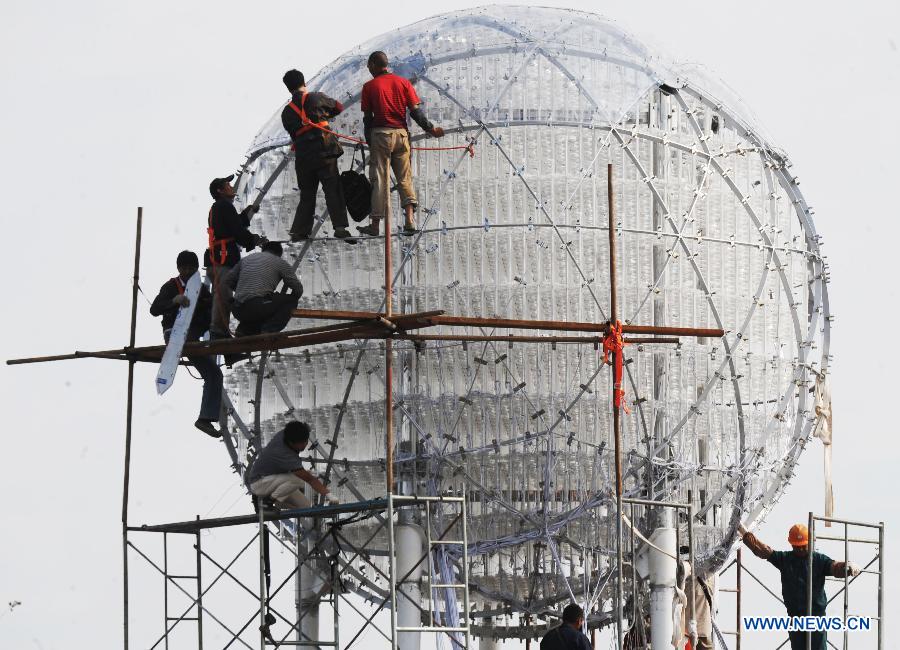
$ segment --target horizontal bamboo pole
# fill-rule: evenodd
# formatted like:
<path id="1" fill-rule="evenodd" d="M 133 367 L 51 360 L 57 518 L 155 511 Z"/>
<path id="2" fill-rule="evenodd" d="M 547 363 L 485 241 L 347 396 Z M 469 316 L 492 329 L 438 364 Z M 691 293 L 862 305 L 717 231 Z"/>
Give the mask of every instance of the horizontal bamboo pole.
<path id="1" fill-rule="evenodd" d="M 265 351 L 352 340 L 390 338 L 398 331 L 400 340 L 469 341 L 504 341 L 536 343 L 601 343 L 603 336 L 583 337 L 506 335 L 465 335 L 461 334 L 419 335 L 417 339 L 403 331 L 441 325 L 452 327 L 466 326 L 491 328 L 604 333 L 608 330 L 608 323 L 578 322 L 449 316 L 438 310 L 409 314 L 398 314 L 389 317 L 375 312 L 312 310 L 295 310 L 294 316 L 301 318 L 339 320 L 348 321 L 298 330 L 202 342 L 191 342 L 184 346 L 183 355 L 235 354 L 260 351 Z M 7 360 L 7 365 L 15 365 L 86 358 L 104 358 L 120 360 L 159 361 L 166 346 L 152 346 L 94 351 L 79 351 L 69 354 L 33 357 Z M 675 337 L 722 337 L 725 331 L 717 329 L 623 325 L 623 334 L 657 335 L 646 338 L 627 339 L 626 342 L 635 344 L 654 343 L 671 344 L 680 342 Z"/>

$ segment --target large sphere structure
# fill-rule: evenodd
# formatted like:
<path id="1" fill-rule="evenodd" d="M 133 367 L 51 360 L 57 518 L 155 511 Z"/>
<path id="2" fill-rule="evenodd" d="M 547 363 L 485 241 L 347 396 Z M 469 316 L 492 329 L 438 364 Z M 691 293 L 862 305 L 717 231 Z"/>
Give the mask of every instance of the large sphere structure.
<path id="1" fill-rule="evenodd" d="M 611 162 L 615 189 L 619 317 L 626 323 L 723 328 L 724 339 L 681 339 L 678 344 L 626 347 L 626 394 L 632 412 L 622 420 L 626 495 L 693 504 L 698 558 L 706 571 L 719 567 L 733 544 L 737 523 L 762 516 L 780 495 L 815 422 L 810 387 L 827 370 L 829 323 L 826 272 L 812 218 L 787 156 L 767 141 L 726 87 L 660 60 L 639 42 L 597 15 L 554 8 L 485 7 L 440 15 L 385 34 L 349 51 L 315 75 L 308 87 L 341 100 L 347 108 L 330 128 L 361 138 L 360 88 L 370 78 L 364 62 L 373 49 L 388 52 L 395 72 L 412 79 L 429 118 L 449 132 L 439 143 L 412 126 L 413 144 L 450 147 L 476 141 L 474 158 L 459 150 L 414 152 L 413 169 L 422 235 L 395 239 L 395 311 L 604 323 L 609 317 L 609 261 L 606 168 Z M 473 597 L 488 623 L 509 612 L 537 617 L 573 596 L 603 603 L 602 586 L 615 561 L 610 373 L 593 345 L 430 341 L 418 348 L 399 342 L 394 345 L 397 473 L 408 489 L 434 493 L 465 488 L 469 497 L 470 573 Z M 286 351 L 237 367 L 228 377 L 229 395 L 240 425 L 232 428 L 238 461 L 243 460 L 254 434 L 266 439 L 290 417 L 308 421 L 319 444 L 314 454 L 344 501 L 385 494 L 384 343 L 375 339 Z M 332 238 L 327 217 L 310 245 L 290 247 L 305 289 L 301 308 L 378 311 L 383 304 L 383 239 L 370 239 L 352 247 Z M 256 229 L 271 239 L 285 240 L 299 198 L 290 143 L 279 122 L 280 109 L 254 139 L 239 179 L 239 201 L 261 203 Z M 361 165 L 349 144 L 340 166 Z M 503 637 L 505 627 L 487 624 L 483 634 Z M 319 325 L 322 321 L 294 321 L 289 328 Z M 320 194 L 317 215 L 327 214 Z"/>

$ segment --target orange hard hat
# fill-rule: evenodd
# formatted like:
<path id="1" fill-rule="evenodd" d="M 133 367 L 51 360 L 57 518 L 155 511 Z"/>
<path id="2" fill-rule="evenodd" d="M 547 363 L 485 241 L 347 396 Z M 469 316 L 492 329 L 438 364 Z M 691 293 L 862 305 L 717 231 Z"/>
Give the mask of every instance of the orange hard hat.
<path id="1" fill-rule="evenodd" d="M 803 524 L 795 524 L 789 529 L 788 540 L 791 546 L 800 547 L 808 545 L 809 541 L 809 535 L 807 526 Z"/>

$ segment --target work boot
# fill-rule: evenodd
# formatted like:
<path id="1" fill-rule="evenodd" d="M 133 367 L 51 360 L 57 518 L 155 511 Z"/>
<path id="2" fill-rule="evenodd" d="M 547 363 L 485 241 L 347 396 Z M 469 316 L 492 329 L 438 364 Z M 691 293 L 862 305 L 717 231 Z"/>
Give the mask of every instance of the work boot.
<path id="1" fill-rule="evenodd" d="M 224 354 L 223 359 L 226 367 L 230 368 L 236 363 L 243 360 L 251 358 L 249 353 L 231 353 L 229 354 Z"/>
<path id="2" fill-rule="evenodd" d="M 358 232 L 361 234 L 376 237 L 380 235 L 380 230 L 379 226 L 380 218 L 378 219 L 373 219 L 369 225 L 357 227 Z"/>
<path id="3" fill-rule="evenodd" d="M 346 244 L 354 245 L 358 243 L 356 239 L 352 237 L 351 233 L 347 229 L 343 228 L 337 228 L 334 232 L 334 236 L 339 239 L 343 239 Z"/>
<path id="4" fill-rule="evenodd" d="M 264 496 L 262 499 L 262 507 L 264 514 L 271 514 L 277 512 L 278 508 L 277 509 L 275 503 L 269 496 Z M 259 497 L 251 494 L 251 498 L 255 512 L 259 515 Z"/>
<path id="5" fill-rule="evenodd" d="M 213 438 L 222 438 L 222 432 L 217 429 L 213 424 L 212 421 L 201 419 L 197 419 L 194 424 L 196 428 L 197 428 Z"/>
<path id="6" fill-rule="evenodd" d="M 405 236 L 411 236 L 416 234 L 420 232 L 415 223 L 407 223 L 403 225 L 402 234 Z"/>

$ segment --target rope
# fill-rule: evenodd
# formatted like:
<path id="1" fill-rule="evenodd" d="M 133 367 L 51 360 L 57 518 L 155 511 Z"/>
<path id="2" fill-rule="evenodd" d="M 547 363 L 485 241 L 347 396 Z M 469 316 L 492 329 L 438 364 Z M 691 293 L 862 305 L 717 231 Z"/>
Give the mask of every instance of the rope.
<path id="1" fill-rule="evenodd" d="M 475 153 L 474 146 L 476 141 L 471 141 L 465 145 L 461 145 L 445 147 L 422 147 L 412 146 L 410 149 L 420 151 L 441 151 L 464 150 L 468 151 L 470 157 L 474 157 Z M 312 122 L 307 122 L 305 125 L 311 126 L 324 132 L 332 135 L 338 138 L 346 140 L 368 148 L 368 143 L 364 140 L 336 132 Z"/>
<path id="2" fill-rule="evenodd" d="M 624 362 L 624 348 L 627 344 L 624 340 L 621 321 L 617 321 L 614 323 L 610 322 L 608 331 L 603 340 L 603 360 L 605 364 L 610 364 L 609 354 L 613 354 L 614 366 L 614 407 L 623 409 L 626 414 L 631 413 L 624 398 L 624 391 L 622 385 Z"/>
<path id="3" fill-rule="evenodd" d="M 634 532 L 636 536 L 649 546 L 661 553 L 679 562 L 679 558 L 671 554 L 654 544 L 648 539 L 637 529 L 623 512 L 621 516 L 625 524 Z"/>

